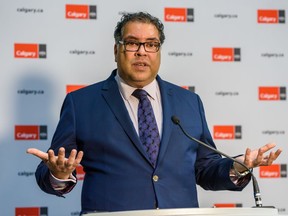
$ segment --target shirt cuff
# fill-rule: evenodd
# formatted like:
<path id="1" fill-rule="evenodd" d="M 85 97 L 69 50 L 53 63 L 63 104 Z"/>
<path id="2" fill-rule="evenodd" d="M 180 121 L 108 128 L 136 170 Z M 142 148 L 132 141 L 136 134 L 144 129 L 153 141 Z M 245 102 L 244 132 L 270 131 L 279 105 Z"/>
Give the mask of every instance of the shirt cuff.
<path id="1" fill-rule="evenodd" d="M 56 191 L 60 192 L 62 194 L 70 192 L 73 188 L 77 182 L 77 178 L 72 174 L 70 174 L 69 179 L 60 179 L 56 178 L 50 171 L 50 174 L 49 179 L 53 189 Z"/>
<path id="2" fill-rule="evenodd" d="M 249 183 L 250 177 L 250 172 L 245 172 L 245 174 L 243 174 L 239 175 L 239 172 L 236 171 L 234 167 L 234 165 L 230 170 L 230 171 L 229 175 L 231 180 L 235 185 L 240 186 L 247 184 L 248 181 Z"/>

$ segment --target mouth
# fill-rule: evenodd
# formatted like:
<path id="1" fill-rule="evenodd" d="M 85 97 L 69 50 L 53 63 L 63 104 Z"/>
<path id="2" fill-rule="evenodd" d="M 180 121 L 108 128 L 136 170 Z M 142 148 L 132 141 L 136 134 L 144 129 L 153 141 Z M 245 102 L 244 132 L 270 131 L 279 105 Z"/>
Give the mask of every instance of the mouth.
<path id="1" fill-rule="evenodd" d="M 147 69 L 147 67 L 148 69 L 150 65 L 145 61 L 138 61 L 140 60 L 133 62 L 132 65 L 133 66 L 135 70 L 140 71 L 146 71 Z"/>
<path id="2" fill-rule="evenodd" d="M 132 66 L 140 67 L 144 67 L 148 66 L 148 64 L 144 62 L 137 62 L 132 64 L 134 65 Z"/>

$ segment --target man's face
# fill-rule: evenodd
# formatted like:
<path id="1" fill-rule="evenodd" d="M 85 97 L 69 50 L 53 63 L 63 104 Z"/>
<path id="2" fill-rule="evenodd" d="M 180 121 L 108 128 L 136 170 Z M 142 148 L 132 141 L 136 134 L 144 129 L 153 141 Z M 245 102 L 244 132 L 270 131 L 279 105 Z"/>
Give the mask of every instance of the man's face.
<path id="1" fill-rule="evenodd" d="M 146 52 L 143 45 L 141 45 L 138 51 L 134 52 L 129 51 L 125 51 L 124 45 L 120 44 L 114 44 L 114 50 L 115 60 L 117 63 L 118 72 L 120 77 L 127 82 L 128 85 L 138 88 L 141 88 L 154 80 L 158 72 L 160 65 L 161 59 L 161 55 L 160 50 L 154 53 Z M 148 42 L 160 42 L 159 33 L 156 27 L 152 24 L 143 23 L 139 22 L 128 22 L 123 29 L 123 36 L 122 41 Z"/>

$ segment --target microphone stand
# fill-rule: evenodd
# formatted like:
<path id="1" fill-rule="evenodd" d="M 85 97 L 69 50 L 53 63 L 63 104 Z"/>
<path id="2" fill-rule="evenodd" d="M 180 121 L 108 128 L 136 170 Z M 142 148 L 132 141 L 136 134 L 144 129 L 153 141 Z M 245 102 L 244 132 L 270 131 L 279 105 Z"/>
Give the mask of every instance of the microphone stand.
<path id="1" fill-rule="evenodd" d="M 224 156 L 229 159 L 230 159 L 234 162 L 239 164 L 245 168 L 251 175 L 252 180 L 253 184 L 254 200 L 255 200 L 256 208 L 261 207 L 259 208 L 263 207 L 262 204 L 261 194 L 257 180 L 252 172 L 245 164 L 226 154 L 207 144 L 189 135 L 183 128 L 180 123 L 180 121 L 176 116 L 172 116 L 171 119 L 172 120 L 174 124 L 178 125 L 185 136 L 194 141 L 217 153 Z M 272 206 L 268 206 L 264 208 L 275 208 Z"/>

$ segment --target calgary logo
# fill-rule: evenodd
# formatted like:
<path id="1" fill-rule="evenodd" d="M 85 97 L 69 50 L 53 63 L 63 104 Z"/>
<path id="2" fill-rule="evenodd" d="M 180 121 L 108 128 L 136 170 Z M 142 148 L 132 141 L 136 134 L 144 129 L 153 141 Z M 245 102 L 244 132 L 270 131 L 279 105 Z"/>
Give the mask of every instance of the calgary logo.
<path id="1" fill-rule="evenodd" d="M 15 140 L 47 140 L 47 126 L 40 125 L 42 126 L 34 125 L 16 125 L 15 128 L 15 132 L 14 137 L 15 135 Z"/>
<path id="2" fill-rule="evenodd" d="M 227 125 L 213 126 L 213 135 L 214 139 L 224 139 L 222 140 L 231 139 L 241 139 L 242 137 L 242 128 L 241 126 Z"/>
<path id="3" fill-rule="evenodd" d="M 240 203 L 216 203 L 212 206 L 218 208 L 231 208 L 238 207 L 242 207 L 242 204 Z"/>
<path id="4" fill-rule="evenodd" d="M 281 23 L 285 23 L 285 10 L 258 10 L 258 23 L 274 24 Z"/>
<path id="5" fill-rule="evenodd" d="M 241 49 L 239 48 L 212 48 L 212 60 L 218 62 L 224 62 L 241 61 Z"/>
<path id="6" fill-rule="evenodd" d="M 77 180 L 83 180 L 85 176 L 85 173 L 82 166 L 80 165 L 76 167 L 76 171 L 77 175 L 76 178 L 77 176 Z"/>
<path id="7" fill-rule="evenodd" d="M 259 87 L 258 93 L 259 100 L 273 101 L 286 100 L 286 87 Z"/>
<path id="8" fill-rule="evenodd" d="M 16 207 L 15 210 L 15 216 L 48 216 L 48 208 L 46 207 Z"/>
<path id="9" fill-rule="evenodd" d="M 75 91 L 84 87 L 86 86 L 84 85 L 67 85 L 66 88 L 66 92 L 67 94 L 71 92 Z"/>
<path id="10" fill-rule="evenodd" d="M 287 178 L 287 164 L 273 164 L 269 166 L 263 166 L 259 167 L 259 170 L 260 178 Z"/>
<path id="11" fill-rule="evenodd" d="M 182 88 L 186 89 L 192 92 L 195 92 L 195 86 L 182 86 Z"/>
<path id="12" fill-rule="evenodd" d="M 25 44 L 15 43 L 14 46 L 14 57 L 17 58 L 46 58 L 47 56 L 46 48 L 46 44 Z"/>
<path id="13" fill-rule="evenodd" d="M 97 9 L 96 5 L 72 5 L 68 4 L 70 5 L 66 5 L 66 18 L 69 19 L 96 19 L 97 17 Z"/>
<path id="14" fill-rule="evenodd" d="M 167 22 L 194 22 L 194 9 L 192 8 L 165 8 L 164 11 L 164 20 Z"/>

